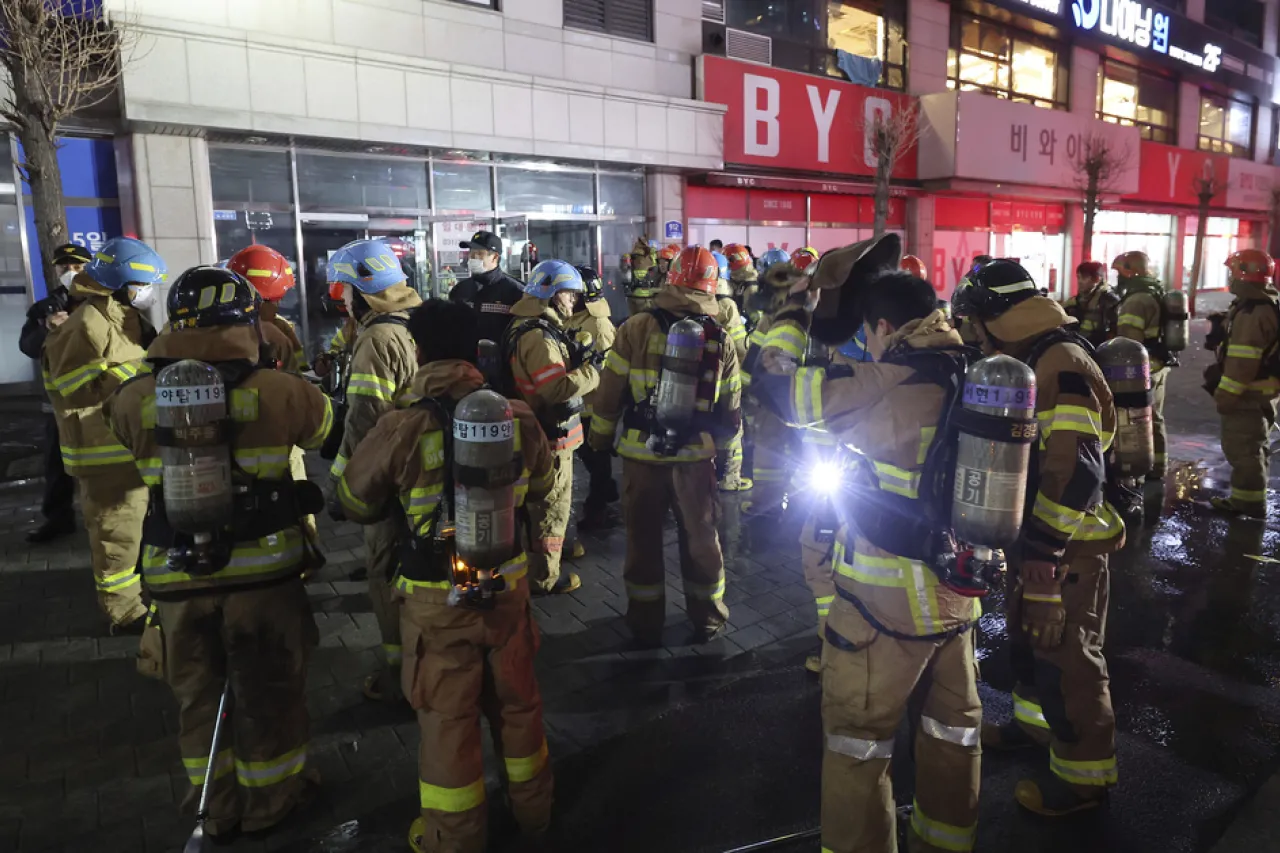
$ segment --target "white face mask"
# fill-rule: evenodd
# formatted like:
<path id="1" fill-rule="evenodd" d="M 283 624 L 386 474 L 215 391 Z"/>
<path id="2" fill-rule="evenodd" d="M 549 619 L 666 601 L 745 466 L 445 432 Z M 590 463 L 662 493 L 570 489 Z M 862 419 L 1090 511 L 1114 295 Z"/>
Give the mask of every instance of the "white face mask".
<path id="1" fill-rule="evenodd" d="M 68 270 L 59 277 L 59 282 L 63 287 L 70 288 L 74 279 L 77 274 L 75 270 Z"/>
<path id="2" fill-rule="evenodd" d="M 348 316 L 354 316 L 354 290 L 352 286 L 348 284 L 343 284 L 343 303 L 346 308 Z"/>
<path id="3" fill-rule="evenodd" d="M 467 262 L 468 268 L 471 275 L 477 275 L 482 274 L 488 270 L 484 261 L 476 258 L 469 258 Z"/>
<path id="4" fill-rule="evenodd" d="M 145 311 L 150 309 L 154 305 L 156 296 L 154 283 L 145 285 L 129 285 L 130 294 L 130 302 L 132 306 L 141 311 Z"/>

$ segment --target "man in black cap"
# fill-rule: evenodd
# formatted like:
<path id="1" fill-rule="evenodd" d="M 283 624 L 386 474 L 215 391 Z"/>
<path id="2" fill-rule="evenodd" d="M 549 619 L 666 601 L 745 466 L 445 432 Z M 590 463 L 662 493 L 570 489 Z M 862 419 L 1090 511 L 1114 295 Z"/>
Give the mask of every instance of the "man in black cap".
<path id="1" fill-rule="evenodd" d="M 70 280 L 92 260 L 90 252 L 84 247 L 74 244 L 66 244 L 55 248 L 53 260 L 59 279 L 48 287 L 48 295 L 31 306 L 19 338 L 19 348 L 25 355 L 39 362 L 45 338 L 49 330 L 67 319 L 72 308 L 69 288 Z M 47 401 L 42 407 L 45 415 L 45 490 L 41 508 L 46 521 L 28 535 L 27 540 L 35 544 L 47 542 L 73 532 L 75 528 L 74 498 L 75 482 L 64 470 L 56 420 Z"/>
<path id="2" fill-rule="evenodd" d="M 469 305 L 479 315 L 479 338 L 500 342 L 510 320 L 510 308 L 523 297 L 523 288 L 520 282 L 505 273 L 500 267 L 502 252 L 502 240 L 489 231 L 477 231 L 469 241 L 459 243 L 461 248 L 469 251 L 468 264 L 470 278 L 460 281 L 449 294 L 449 300 Z"/>

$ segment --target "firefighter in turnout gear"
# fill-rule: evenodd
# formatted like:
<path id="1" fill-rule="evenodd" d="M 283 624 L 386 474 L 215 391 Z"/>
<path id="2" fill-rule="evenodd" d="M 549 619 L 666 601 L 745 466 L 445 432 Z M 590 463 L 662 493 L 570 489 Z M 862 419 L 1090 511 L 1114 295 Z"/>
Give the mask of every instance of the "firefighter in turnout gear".
<path id="1" fill-rule="evenodd" d="M 398 259 L 385 243 L 373 239 L 349 243 L 331 257 L 328 272 L 329 281 L 341 284 L 348 315 L 356 319 L 357 332 L 353 346 L 346 392 L 348 405 L 341 445 L 330 472 L 335 488 L 351 456 L 382 415 L 394 409 L 406 391 L 417 366 L 414 343 L 406 327 L 408 312 L 422 303 L 418 294 L 408 285 Z M 392 585 L 399 534 L 395 521 L 385 520 L 364 527 L 369 591 L 380 632 L 384 667 L 365 681 L 364 694 L 372 700 L 400 699 L 399 678 L 402 650 L 399 634 L 399 612 Z"/>
<path id="2" fill-rule="evenodd" d="M 1280 377 L 1275 371 L 1280 321 L 1279 295 L 1273 285 L 1275 264 L 1267 253 L 1255 249 L 1235 253 L 1227 261 L 1231 292 L 1235 298 L 1227 314 L 1224 339 L 1216 350 L 1216 364 L 1210 368 L 1217 385 L 1212 395 L 1222 422 L 1221 448 L 1232 469 L 1230 496 L 1210 498 L 1213 506 L 1223 512 L 1265 518 L 1269 467 L 1269 437 L 1276 420 L 1276 405 L 1280 392 Z"/>
<path id="3" fill-rule="evenodd" d="M 834 492 L 839 527 L 833 536 L 834 596 L 825 624 L 822 664 L 823 696 L 822 848 L 833 853 L 890 853 L 897 849 L 895 810 L 889 773 L 896 735 L 914 692 L 924 700 L 914 745 L 917 768 L 909 847 L 915 853 L 972 850 L 975 841 L 980 777 L 979 730 L 982 714 L 978 693 L 973 627 L 981 612 L 976 598 L 955 591 L 915 555 L 907 556 L 891 540 L 909 538 L 905 532 L 849 524 L 883 494 L 907 499 L 910 516 L 926 516 L 921 489 L 928 455 L 947 413 L 947 390 L 913 365 L 944 364 L 950 379 L 968 363 L 960 339 L 937 306 L 931 284 L 897 269 L 900 244 L 895 234 L 828 253 L 819 263 L 812 287 L 844 284 L 843 293 L 822 289 L 823 298 L 857 299 L 874 363 L 795 367 L 790 373 L 758 367 L 751 386 L 758 399 L 791 426 L 832 430 L 841 444 L 859 448 L 865 456 L 857 471 L 834 464 L 825 473 L 839 482 Z M 818 327 L 805 304 L 816 295 L 800 280 L 794 302 L 778 315 L 773 328 L 790 323 L 805 344 Z M 838 337 L 853 336 L 857 314 L 843 318 Z M 870 482 L 854 499 L 854 483 Z M 825 277 L 827 265 L 840 271 Z"/>
<path id="4" fill-rule="evenodd" d="M 1124 545 L 1125 526 L 1102 493 L 1106 477 L 1104 460 L 1112 444 L 1117 421 L 1112 393 L 1087 347 L 1069 328 L 1075 324 L 1056 302 L 1040 295 L 1027 270 L 1010 260 L 995 260 L 970 276 L 971 284 L 956 292 L 952 310 L 972 320 L 986 353 L 999 352 L 1021 360 L 1035 371 L 1038 430 L 1020 542 L 1011 550 L 1006 603 L 1014 676 L 1014 720 L 1003 725 L 984 724 L 983 746 L 1000 750 L 1038 744 L 1049 746 L 1049 773 L 1018 782 L 1014 796 L 1023 807 L 1045 816 L 1060 816 L 1097 806 L 1116 782 L 1115 723 L 1103 650 L 1109 593 L 1108 555 Z"/>
<path id="5" fill-rule="evenodd" d="M 74 275 L 69 296 L 78 303 L 66 321 L 48 332 L 42 355 L 42 374 L 57 422 L 65 471 L 76 479 L 87 532 L 99 605 L 115 630 L 141 628 L 146 614 L 136 567 L 148 495 L 127 448 L 109 431 L 101 409 L 114 389 L 146 368 L 142 361 L 155 332 L 142 312 L 152 304 L 156 285 L 167 277 L 165 263 L 152 249 L 139 241 L 121 237 L 106 242 L 84 271 Z"/>
<path id="6" fill-rule="evenodd" d="M 1152 422 L 1155 447 L 1155 466 L 1148 476 L 1149 480 L 1162 479 L 1167 469 L 1167 434 L 1163 412 L 1168 378 L 1173 360 L 1163 340 L 1165 328 L 1163 303 L 1166 289 L 1149 271 L 1150 262 L 1148 256 L 1140 251 L 1131 251 L 1118 256 L 1111 266 L 1118 272 L 1120 301 L 1116 330 L 1117 335 L 1143 343 L 1149 351 L 1151 375 Z"/>
<path id="7" fill-rule="evenodd" d="M 652 310 L 632 317 L 621 328 L 606 361 L 592 420 L 590 443 L 599 451 L 612 448 L 621 423 L 616 449 L 623 460 L 623 510 L 628 535 L 624 575 L 629 600 L 626 620 L 634 636 L 642 643 L 659 644 L 664 623 L 665 595 L 662 523 L 670 507 L 675 513 L 688 614 L 698 642 L 710 641 L 722 631 L 726 621 L 724 561 L 717 530 L 718 511 L 715 453 L 739 432 L 741 390 L 737 356 L 726 333 L 715 323 L 718 268 L 709 250 L 692 246 L 680 254 Z"/>
<path id="8" fill-rule="evenodd" d="M 584 333 L 590 336 L 590 346 L 596 354 L 606 353 L 612 346 L 617 332 L 611 320 L 609 306 L 603 295 L 602 281 L 594 269 L 579 265 L 578 270 L 583 280 L 584 290 L 577 300 L 573 314 L 565 321 L 565 326 L 575 334 Z M 611 453 L 595 451 L 585 442 L 576 450 L 588 473 L 589 485 L 578 527 L 582 530 L 598 529 L 613 526 L 614 521 L 608 511 L 608 505 L 620 500 L 620 494 L 613 476 Z M 597 390 L 584 396 L 582 419 L 584 431 L 589 423 Z"/>
<path id="9" fill-rule="evenodd" d="M 731 244 L 725 247 L 724 252 L 729 264 L 729 276 L 731 284 L 731 295 L 740 310 L 745 311 L 749 305 L 753 304 L 758 290 L 758 272 L 748 247 L 738 244 Z"/>
<path id="10" fill-rule="evenodd" d="M 576 573 L 560 571 L 571 506 L 574 450 L 584 442 L 584 429 L 581 418 L 584 396 L 595 390 L 601 375 L 586 356 L 590 355 L 565 328 L 578 298 L 586 289 L 578 269 L 563 261 L 547 259 L 534 268 L 521 301 L 512 309 L 513 322 L 503 343 L 503 357 L 510 365 L 516 392 L 533 409 L 549 438 L 553 453 L 553 481 L 545 499 L 530 504 L 532 547 L 530 557 L 531 583 L 535 594 L 570 593 L 582 584 Z"/>
<path id="11" fill-rule="evenodd" d="M 1121 298 L 1107 284 L 1107 270 L 1101 262 L 1086 261 L 1079 264 L 1076 271 L 1078 292 L 1064 303 L 1065 312 L 1079 322 L 1078 330 L 1095 348 L 1114 336 L 1118 326 L 1118 313 Z"/>
<path id="12" fill-rule="evenodd" d="M 328 399 L 305 379 L 282 371 L 259 368 L 258 297 L 249 282 L 229 270 L 198 266 L 179 277 L 168 295 L 170 330 L 156 339 L 146 355 L 153 371 L 124 384 L 106 405 L 111 427 L 133 458 L 152 496 L 143 535 L 142 574 L 160 627 L 162 672 L 178 703 L 179 748 L 191 787 L 186 798 L 188 807 L 200 798 L 223 684 L 229 680 L 233 704 L 227 723 L 229 730 L 213 766 L 207 830 L 215 836 L 269 829 L 310 800 L 319 777 L 307 763 L 309 728 L 305 686 L 308 659 L 319 638 L 300 574 L 319 563 L 301 531 L 301 516 L 324 506 L 321 490 L 310 483 L 296 487 L 289 474 L 289 447 L 318 448 L 334 422 Z M 192 376 L 216 388 L 195 386 Z"/>
<path id="13" fill-rule="evenodd" d="M 728 256 L 720 255 L 726 260 L 719 265 L 720 278 L 717 283 L 716 294 L 717 309 L 716 322 L 727 334 L 735 352 L 739 365 L 744 363 L 747 351 L 748 337 L 745 320 L 739 310 L 730 276 L 734 275 L 733 262 Z M 738 433 L 718 452 L 716 465 L 719 479 L 719 490 L 725 492 L 737 492 L 748 491 L 753 488 L 753 481 L 742 475 L 746 421 L 740 418 Z M 727 248 L 739 251 L 744 256 L 754 278 L 754 269 L 750 267 L 750 257 L 744 247 L 734 245 Z M 720 253 L 712 252 L 714 258 Z"/>
<path id="14" fill-rule="evenodd" d="M 511 441 L 504 459 L 492 459 L 482 469 L 474 448 L 464 452 L 469 396 L 485 385 L 476 363 L 478 324 L 476 314 L 456 304 L 433 299 L 414 311 L 409 322 L 421 362 L 410 386 L 419 403 L 383 416 L 355 452 L 339 486 L 346 517 L 366 524 L 391 514 L 415 547 L 403 548 L 395 586 L 403 601 L 401 611 L 406 660 L 402 687 L 417 713 L 420 728 L 419 793 L 421 812 L 409 832 L 415 853 L 479 853 L 486 849 L 487 814 L 480 714 L 487 718 L 514 815 L 526 834 L 538 836 L 550 823 L 553 782 L 533 661 L 540 641 L 531 612 L 520 507 L 543 498 L 555 474 L 550 446 L 529 406 L 480 390 L 501 405 Z M 450 550 L 430 547 L 439 542 L 453 542 L 460 562 L 486 510 L 466 511 L 465 490 L 481 483 L 488 497 L 509 500 L 510 515 L 504 528 L 499 513 L 484 519 L 483 529 L 493 531 L 491 558 L 484 567 L 502 580 L 484 606 L 469 606 L 459 598 Z M 503 448 L 502 442 L 486 441 L 482 449 Z"/>
<path id="15" fill-rule="evenodd" d="M 647 310 L 652 307 L 654 298 L 661 287 L 664 274 L 660 267 L 658 254 L 647 238 L 642 236 L 636 240 L 631 251 L 629 261 L 630 279 L 627 285 L 627 298 L 629 315 L 634 316 Z"/>

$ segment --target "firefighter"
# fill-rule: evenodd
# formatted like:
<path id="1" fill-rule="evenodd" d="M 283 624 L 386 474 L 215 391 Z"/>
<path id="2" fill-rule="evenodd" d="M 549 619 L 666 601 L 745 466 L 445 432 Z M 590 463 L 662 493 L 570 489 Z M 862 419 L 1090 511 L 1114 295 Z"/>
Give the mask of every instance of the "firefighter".
<path id="1" fill-rule="evenodd" d="M 570 264 L 559 260 L 546 260 L 533 269 L 522 300 L 512 309 L 514 319 L 503 342 L 503 359 L 510 364 L 516 393 L 533 409 L 549 438 L 553 452 L 553 482 L 545 499 L 530 505 L 532 529 L 531 577 L 534 594 L 559 594 L 571 592 L 582 586 L 577 573 L 560 571 L 571 506 L 574 450 L 583 443 L 583 397 L 596 389 L 600 378 L 598 370 L 584 358 L 587 354 L 566 329 L 566 323 L 585 288 L 580 272 Z"/>
<path id="2" fill-rule="evenodd" d="M 672 242 L 658 251 L 656 267 L 658 272 L 657 280 L 657 286 L 660 287 L 665 281 L 668 275 L 671 264 L 684 248 L 680 245 Z"/>
<path id="3" fill-rule="evenodd" d="M 1276 420 L 1276 402 L 1280 392 L 1280 378 L 1274 372 L 1280 326 L 1280 296 L 1273 286 L 1275 263 L 1270 256 L 1259 249 L 1239 251 L 1227 259 L 1231 292 L 1235 298 L 1227 315 L 1224 340 L 1216 349 L 1214 401 L 1222 423 L 1222 450 L 1232 469 L 1230 497 L 1211 497 L 1212 507 L 1225 512 L 1264 519 L 1267 512 L 1266 496 L 1269 472 L 1269 437 Z"/>
<path id="4" fill-rule="evenodd" d="M 606 353 L 612 346 L 617 332 L 610 318 L 610 309 L 603 295 L 602 280 L 593 268 L 578 265 L 577 269 L 582 278 L 584 290 L 577 298 L 574 312 L 565 322 L 566 328 L 575 333 L 585 333 L 590 336 L 590 347 L 597 353 Z M 621 498 L 613 474 L 611 453 L 595 451 L 585 442 L 576 450 L 588 473 L 589 481 L 588 492 L 583 503 L 582 516 L 578 524 L 579 531 L 612 527 L 615 522 L 608 512 L 608 505 L 616 502 Z M 596 390 L 584 396 L 582 418 L 584 425 L 589 423 Z"/>
<path id="5" fill-rule="evenodd" d="M 716 321 L 727 334 L 735 352 L 739 365 L 744 363 L 747 351 L 748 339 L 746 323 L 739 310 L 731 278 L 734 274 L 733 263 L 728 256 L 715 252 L 711 253 L 717 262 L 719 274 L 716 290 L 717 313 Z M 730 493 L 748 491 L 753 488 L 753 481 L 742 475 L 744 449 L 745 419 L 740 418 L 740 424 L 737 434 L 718 450 L 716 464 L 719 480 L 719 491 Z M 750 258 L 744 247 L 734 244 L 728 247 L 746 258 L 747 267 L 755 275 L 750 266 Z"/>
<path id="6" fill-rule="evenodd" d="M 163 675 L 178 703 L 179 747 L 191 786 L 185 799 L 189 808 L 200 798 L 223 684 L 229 680 L 232 702 L 225 739 L 214 763 L 206 828 L 217 840 L 236 831 L 257 832 L 273 827 L 312 798 L 320 777 L 307 766 L 309 719 L 306 703 L 306 664 L 319 636 L 300 574 L 319 563 L 300 530 L 300 515 L 324 504 L 318 486 L 295 487 L 281 447 L 319 447 L 333 423 L 328 399 L 306 380 L 281 370 L 259 369 L 259 299 L 249 282 L 231 271 L 206 266 L 190 269 L 176 280 L 168 296 L 169 330 L 154 341 L 146 355 L 154 371 L 125 384 L 107 404 L 110 423 L 152 493 L 143 537 L 142 572 L 163 640 Z M 220 394 L 203 398 L 225 400 L 219 419 L 229 417 L 235 426 L 212 445 L 200 444 L 191 450 L 226 454 L 235 465 L 206 465 L 198 457 L 187 472 L 166 445 L 184 440 L 165 437 L 158 425 L 165 410 L 198 400 L 185 380 L 175 390 L 163 370 L 185 358 L 215 367 Z M 180 529 L 182 518 L 217 518 L 220 494 L 227 494 L 231 512 L 228 522 L 204 531 L 227 550 L 203 550 L 197 533 Z M 198 483 L 204 499 L 192 507 L 191 485 Z M 177 477 L 183 488 L 170 490 Z"/>
<path id="7" fill-rule="evenodd" d="M 814 248 L 806 246 L 796 250 L 791 254 L 790 261 L 795 268 L 803 272 L 809 269 L 809 267 L 817 261 L 819 257 L 818 253 Z"/>
<path id="8" fill-rule="evenodd" d="M 642 236 L 635 241 L 630 254 L 630 280 L 627 291 L 629 315 L 634 316 L 651 308 L 664 276 L 658 262 L 658 252 L 646 237 Z"/>
<path id="9" fill-rule="evenodd" d="M 144 313 L 154 302 L 156 285 L 165 279 L 166 266 L 158 254 L 142 242 L 121 236 L 105 243 L 85 270 L 72 278 L 69 295 L 79 303 L 64 323 L 51 330 L 45 342 L 42 359 L 44 382 L 54 408 L 65 469 L 78 483 L 82 511 L 88 533 L 99 605 L 109 618 L 113 631 L 142 629 L 146 613 L 136 567 L 147 493 L 127 449 L 112 435 L 103 418 L 102 406 L 115 388 L 138 373 L 154 331 Z"/>
<path id="10" fill-rule="evenodd" d="M 1167 470 L 1167 434 L 1164 416 L 1166 385 L 1171 367 L 1176 363 L 1165 345 L 1164 336 L 1165 327 L 1163 302 L 1166 288 L 1151 274 L 1149 257 L 1141 251 L 1128 251 L 1113 260 L 1112 268 L 1118 272 L 1120 302 L 1116 328 L 1116 334 L 1145 344 L 1150 357 L 1151 381 L 1152 421 L 1155 452 L 1155 464 L 1147 480 L 1162 480 Z"/>
<path id="11" fill-rule="evenodd" d="M 93 259 L 88 250 L 76 244 L 65 244 L 55 249 L 53 260 L 59 284 L 49 287 L 47 296 L 35 302 L 28 310 L 19 337 L 19 349 L 39 366 L 45 340 L 49 332 L 67 319 L 74 305 L 69 291 L 74 278 Z M 44 415 L 44 491 L 41 508 L 45 521 L 25 538 L 29 543 L 40 544 L 71 534 L 76 528 L 74 502 L 75 480 L 64 471 L 56 417 L 51 402 L 43 402 L 41 408 Z"/>
<path id="12" fill-rule="evenodd" d="M 545 832 L 550 820 L 553 782 L 533 661 L 540 640 L 529 606 L 525 538 L 518 521 L 494 562 L 504 582 L 486 610 L 454 605 L 455 585 L 448 556 L 433 556 L 430 548 L 407 550 L 396 580 L 408 665 L 403 668 L 403 690 L 417 712 L 420 729 L 419 772 L 420 815 L 410 828 L 410 844 L 415 853 L 478 853 L 485 849 L 487 824 L 480 721 L 482 709 L 488 720 L 514 814 L 524 832 L 535 837 Z M 365 524 L 384 517 L 393 501 L 405 536 L 431 543 L 455 498 L 446 488 L 458 489 L 451 449 L 461 442 L 448 420 L 463 417 L 459 401 L 486 384 L 476 365 L 478 315 L 455 303 L 432 299 L 411 313 L 408 326 L 417 344 L 419 366 L 410 386 L 421 402 L 384 416 L 356 450 L 339 486 L 345 516 Z M 522 402 L 510 400 L 515 454 L 522 470 L 513 487 L 512 506 L 542 499 L 553 479 L 553 455 L 532 410 Z"/>
<path id="13" fill-rule="evenodd" d="M 1078 288 L 1077 294 L 1069 298 L 1064 305 L 1067 314 L 1079 322 L 1079 331 L 1095 348 L 1114 336 L 1117 328 L 1120 299 L 1106 282 L 1107 272 L 1105 266 L 1098 261 L 1084 261 L 1077 266 L 1076 275 Z"/>
<path id="14" fill-rule="evenodd" d="M 471 275 L 452 288 L 449 293 L 449 300 L 469 305 L 480 317 L 480 333 L 482 339 L 500 342 L 510 322 L 510 310 L 523 296 L 522 284 L 501 269 L 502 241 L 497 235 L 487 231 L 477 231 L 469 241 L 460 243 L 460 248 L 468 251 L 468 269 Z"/>
<path id="15" fill-rule="evenodd" d="M 628 535 L 624 575 L 629 600 L 626 620 L 635 638 L 643 644 L 660 644 L 665 612 L 665 585 L 662 524 L 669 508 L 675 510 L 687 609 L 696 642 L 708 642 L 724 630 L 726 619 L 724 562 L 717 530 L 719 510 L 715 466 L 716 452 L 739 432 L 741 386 L 737 356 L 726 332 L 715 323 L 718 268 L 709 250 L 690 246 L 673 263 L 667 285 L 656 297 L 654 310 L 633 316 L 621 328 L 608 356 L 592 419 L 591 444 L 599 450 L 611 449 L 621 419 L 617 450 L 623 461 L 623 511 Z M 681 412 L 689 427 L 657 435 L 666 412 L 662 382 L 675 381 L 670 369 L 663 369 L 670 329 L 678 323 L 700 327 L 704 343 L 697 366 L 696 392 L 685 398 L 692 410 Z"/>
<path id="16" fill-rule="evenodd" d="M 1050 773 L 1017 782 L 1014 798 L 1025 808 L 1045 816 L 1061 816 L 1098 806 L 1116 780 L 1115 726 L 1103 649 L 1109 591 L 1108 555 L 1123 546 L 1126 528 L 1103 494 L 1105 456 L 1110 449 L 1117 424 L 1113 398 L 1101 371 L 1070 327 L 1075 325 L 1058 303 L 1040 295 L 1028 272 L 1012 260 L 994 260 L 970 276 L 971 284 L 956 292 L 952 310 L 971 319 L 985 353 L 999 352 L 1023 361 L 1034 370 L 1039 436 L 1027 489 L 1028 507 L 1018 544 L 1010 552 L 1006 605 L 1014 676 L 1014 720 L 1003 725 L 985 724 L 982 745 L 996 750 L 1048 744 Z"/>
<path id="17" fill-rule="evenodd" d="M 926 281 L 930 280 L 927 268 L 922 260 L 918 257 L 914 255 L 904 255 L 901 260 L 900 265 L 900 269 L 915 277 Z"/>
<path id="18" fill-rule="evenodd" d="M 260 311 L 264 339 L 271 347 L 271 355 L 279 367 L 290 372 L 300 373 L 308 368 L 306 353 L 293 324 L 279 313 L 280 303 L 296 283 L 292 268 L 287 259 L 274 249 L 263 245 L 251 245 L 239 251 L 228 260 L 226 267 L 249 280 L 262 299 Z M 281 333 L 282 338 L 275 335 L 273 331 Z"/>
<path id="19" fill-rule="evenodd" d="M 355 319 L 357 328 L 346 387 L 347 409 L 341 446 L 329 472 L 335 488 L 351 456 L 382 415 L 392 410 L 406 391 L 417 365 L 414 343 L 406 327 L 409 311 L 422 303 L 418 294 L 408 284 L 399 262 L 390 247 L 378 240 L 359 240 L 346 245 L 330 258 L 328 281 L 341 284 L 347 313 Z M 398 529 L 394 521 L 385 520 L 364 527 L 369 590 L 381 637 L 383 668 L 366 679 L 363 692 L 371 701 L 400 700 L 399 675 L 402 651 L 399 633 L 398 604 L 393 596 L 392 578 L 397 558 Z"/>
<path id="20" fill-rule="evenodd" d="M 729 276 L 732 287 L 732 296 L 741 312 L 746 311 L 748 306 L 754 303 L 757 290 L 758 273 L 755 267 L 755 262 L 748 247 L 738 244 L 729 244 L 724 252 L 729 264 Z"/>
<path id="21" fill-rule="evenodd" d="M 885 548 L 895 531 L 850 528 L 848 508 L 841 506 L 842 523 L 834 538 L 834 598 L 824 630 L 823 701 L 822 847 L 835 853 L 888 853 L 897 849 L 895 811 L 889 773 L 896 733 L 919 686 L 922 710 L 915 740 L 916 788 L 909 847 L 914 851 L 965 851 L 973 849 L 978 811 L 981 707 L 978 694 L 973 627 L 981 612 L 976 599 L 956 593 L 920 563 Z M 962 342 L 939 309 L 930 283 L 897 270 L 899 243 L 895 235 L 829 253 L 820 263 L 813 285 L 801 280 L 796 298 L 806 300 L 809 286 L 821 285 L 828 258 L 851 257 L 869 346 L 878 363 L 827 367 L 800 367 L 791 375 L 759 368 L 752 381 L 757 397 L 787 423 L 804 427 L 830 425 L 843 444 L 855 445 L 867 456 L 867 476 L 917 505 L 927 498 L 917 492 L 926 453 L 945 414 L 943 386 L 926 381 L 910 364 L 913 353 L 936 350 L 953 371 L 963 371 Z M 784 309 L 776 322 L 793 324 L 807 341 L 813 321 L 803 302 Z M 823 473 L 828 484 L 853 477 L 853 473 L 831 464 Z M 839 336 L 853 334 L 851 324 Z"/>

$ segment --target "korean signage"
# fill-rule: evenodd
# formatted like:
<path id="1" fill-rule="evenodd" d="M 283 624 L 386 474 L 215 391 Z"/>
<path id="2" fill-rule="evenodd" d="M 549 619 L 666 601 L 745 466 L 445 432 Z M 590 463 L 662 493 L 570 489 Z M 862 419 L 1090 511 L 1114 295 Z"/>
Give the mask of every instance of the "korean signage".
<path id="1" fill-rule="evenodd" d="M 973 92 L 929 94 L 921 99 L 926 128 L 920 143 L 920 179 L 955 178 L 1076 189 L 1081 179 L 1080 162 L 1087 146 L 1102 140 L 1114 151 L 1136 162 L 1140 139 L 1138 130 L 1099 121 L 1083 120 L 1076 114 L 1016 103 Z M 1136 164 L 1113 181 L 1109 191 L 1120 194 L 1138 190 L 1138 170 Z"/>
<path id="2" fill-rule="evenodd" d="M 858 86 L 840 81 L 706 55 L 699 57 L 700 96 L 704 100 L 725 105 L 724 128 L 725 162 L 781 169 L 867 176 L 874 175 L 876 162 L 867 130 L 879 119 L 909 107 L 915 99 L 902 94 Z M 892 175 L 897 179 L 915 178 L 915 149 L 903 153 Z"/>
<path id="3" fill-rule="evenodd" d="M 1152 142 L 1142 142 L 1139 189 L 1125 200 L 1174 205 L 1193 206 L 1199 203 L 1198 192 L 1210 181 L 1216 184 L 1217 190 L 1211 203 L 1211 208 L 1247 211 L 1266 211 L 1270 209 L 1272 186 L 1280 186 L 1280 168 L 1239 158 L 1184 149 Z"/>

